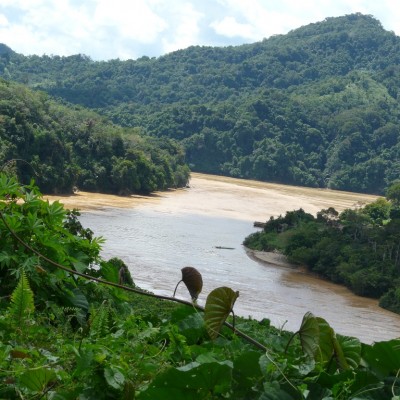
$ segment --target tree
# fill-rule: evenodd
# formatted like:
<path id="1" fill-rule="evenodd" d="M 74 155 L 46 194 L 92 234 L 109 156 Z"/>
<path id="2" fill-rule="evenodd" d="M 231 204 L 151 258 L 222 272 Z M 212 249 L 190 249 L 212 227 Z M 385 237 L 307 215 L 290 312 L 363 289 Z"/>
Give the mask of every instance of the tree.
<path id="1" fill-rule="evenodd" d="M 120 194 L 128 194 L 140 191 L 141 187 L 135 163 L 133 161 L 121 159 L 113 156 L 113 165 L 111 175 L 115 191 Z"/>
<path id="2" fill-rule="evenodd" d="M 383 198 L 380 198 L 375 201 L 371 203 L 366 205 L 362 210 L 363 213 L 369 216 L 374 223 L 378 225 L 382 225 L 384 221 L 389 219 L 390 215 L 390 210 L 391 206 L 389 202 Z"/>
<path id="3" fill-rule="evenodd" d="M 392 202 L 395 207 L 399 207 L 400 205 L 400 182 L 396 182 L 389 187 L 386 192 L 386 198 Z"/>

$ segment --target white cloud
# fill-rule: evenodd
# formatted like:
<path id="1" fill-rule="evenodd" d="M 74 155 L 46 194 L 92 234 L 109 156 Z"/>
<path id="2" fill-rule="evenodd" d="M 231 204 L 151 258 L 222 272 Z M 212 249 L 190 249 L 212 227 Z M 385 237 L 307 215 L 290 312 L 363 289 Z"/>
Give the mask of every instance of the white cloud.
<path id="1" fill-rule="evenodd" d="M 240 37 L 248 39 L 253 39 L 255 35 L 254 29 L 252 25 L 248 24 L 239 23 L 235 17 L 229 16 L 219 21 L 215 21 L 210 24 L 211 27 L 214 28 L 217 34 L 229 37 Z"/>
<path id="2" fill-rule="evenodd" d="M 218 0 L 230 13 L 221 21 L 214 21 L 211 26 L 219 33 L 231 37 L 236 30 L 236 36 L 256 41 L 275 34 L 287 33 L 291 29 L 302 25 L 301 20 L 296 13 L 288 12 L 288 8 L 282 6 L 282 0 L 279 2 L 275 2 L 259 0 L 250 0 L 246 2 L 238 0 Z"/>
<path id="3" fill-rule="evenodd" d="M 9 22 L 6 16 L 2 14 L 0 14 L 0 27 L 2 26 L 4 27 L 10 24 L 9 23 Z"/>
<path id="4" fill-rule="evenodd" d="M 381 21 L 386 29 L 393 30 L 398 34 L 400 33 L 400 9 L 398 0 L 383 0 L 379 2 L 372 0 L 305 0 L 301 1 L 293 0 L 282 0 L 278 1 L 270 0 L 249 0 L 245 2 L 238 0 L 216 0 L 226 9 L 229 14 L 224 20 L 220 20 L 212 24 L 214 29 L 221 34 L 231 37 L 232 33 L 226 28 L 224 32 L 222 22 L 230 21 L 235 16 L 240 16 L 242 21 L 237 27 L 238 36 L 247 37 L 244 33 L 248 33 L 248 30 L 241 34 L 240 25 L 251 25 L 253 34 L 250 38 L 257 40 L 276 34 L 284 34 L 293 29 L 315 22 L 321 21 L 328 17 L 334 17 L 359 12 L 372 15 Z"/>
<path id="5" fill-rule="evenodd" d="M 400 33 L 400 8 L 397 0 L 351 0 L 279 0 L 176 0 L 172 1 L 160 0 L 0 0 L 0 41 L 18 52 L 25 54 L 52 54 L 67 55 L 83 53 L 95 59 L 128 58 L 136 58 L 145 55 L 155 56 L 193 45 L 220 45 L 248 43 L 257 41 L 275 34 L 284 34 L 291 30 L 310 23 L 320 21 L 328 17 L 360 12 L 373 15 L 380 20 L 385 28 Z"/>
<path id="6" fill-rule="evenodd" d="M 198 11 L 191 3 L 187 2 L 188 3 L 180 4 L 172 10 L 174 16 L 173 21 L 169 27 L 169 36 L 162 38 L 163 47 L 164 53 L 168 53 L 177 50 L 186 48 L 194 44 L 198 44 L 201 39 L 200 34 L 199 22 L 204 16 L 204 14 Z"/>
<path id="7" fill-rule="evenodd" d="M 2 0 L 1 2 L 1 6 L 4 7 L 12 6 L 21 10 L 28 10 L 32 8 L 35 8 L 42 5 L 46 3 L 46 0 Z"/>
<path id="8" fill-rule="evenodd" d="M 153 11 L 151 7 L 151 2 L 143 0 L 137 0 L 129 2 L 122 0 L 114 0 L 111 2 L 108 0 L 98 0 L 96 6 L 94 16 L 94 25 L 101 28 L 114 28 L 123 39 L 130 39 L 144 43 L 151 43 L 157 38 L 158 34 L 167 28 L 167 22 Z"/>

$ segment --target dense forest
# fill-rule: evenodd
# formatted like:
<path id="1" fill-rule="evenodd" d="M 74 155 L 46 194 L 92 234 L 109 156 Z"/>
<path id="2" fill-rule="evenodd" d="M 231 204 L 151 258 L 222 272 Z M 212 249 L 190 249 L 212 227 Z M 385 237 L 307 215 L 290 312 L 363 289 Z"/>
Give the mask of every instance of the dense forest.
<path id="1" fill-rule="evenodd" d="M 5 79 L 17 81 L 72 103 L 92 108 L 121 126 L 135 128 L 152 137 L 177 139 L 185 148 L 187 162 L 192 170 L 268 181 L 382 194 L 393 181 L 400 177 L 399 138 L 400 37 L 383 29 L 379 21 L 368 15 L 353 14 L 328 19 L 253 44 L 224 48 L 195 46 L 157 58 L 142 57 L 136 60 L 95 62 L 85 55 L 62 57 L 56 55 L 28 56 L 17 54 L 5 45 L 0 47 L 0 73 Z"/>
<path id="2" fill-rule="evenodd" d="M 244 244 L 250 248 L 265 251 L 279 251 L 286 255 L 291 262 L 308 267 L 313 272 L 334 282 L 346 285 L 356 294 L 380 299 L 380 306 L 400 314 L 400 214 L 400 183 L 388 187 L 387 199 L 381 198 L 359 209 L 347 209 L 340 213 L 332 208 L 321 210 L 315 217 L 301 209 L 296 211 L 288 211 L 285 216 L 271 217 L 266 223 L 262 231 L 253 233 L 245 239 Z"/>
<path id="3" fill-rule="evenodd" d="M 118 258 L 106 260 L 99 255 L 103 241 L 79 223 L 77 212 L 66 211 L 60 203 L 44 201 L 36 185 L 19 185 L 15 177 L 0 172 L 0 235 L 2 239 L 0 257 L 0 398 L 9 400 L 20 399 L 73 400 L 79 399 L 164 400 L 204 400 L 208 399 L 263 400 L 346 400 L 351 399 L 382 400 L 399 399 L 400 339 L 369 344 L 362 343 L 356 338 L 340 335 L 322 318 L 306 312 L 297 332 L 292 333 L 271 326 L 268 319 L 258 321 L 230 316 L 241 296 L 231 288 L 224 286 L 212 289 L 203 308 L 195 300 L 202 288 L 201 272 L 186 274 L 182 268 L 182 279 L 188 289 L 187 300 L 155 295 L 137 288 L 125 264 Z"/>
<path id="4" fill-rule="evenodd" d="M 29 182 L 33 177 L 44 193 L 70 193 L 77 188 L 81 190 L 123 194 L 136 193 L 149 193 L 155 190 L 186 186 L 189 175 L 189 169 L 185 163 L 184 151 L 181 145 L 169 138 L 154 138 L 142 135 L 137 128 L 122 128 L 110 122 L 107 118 L 80 106 L 67 106 L 53 100 L 46 93 L 34 91 L 21 84 L 0 80 L 0 163 L 2 167 L 11 159 L 21 159 L 25 161 L 14 164 L 9 163 L 8 167 L 13 168 L 21 182 Z"/>

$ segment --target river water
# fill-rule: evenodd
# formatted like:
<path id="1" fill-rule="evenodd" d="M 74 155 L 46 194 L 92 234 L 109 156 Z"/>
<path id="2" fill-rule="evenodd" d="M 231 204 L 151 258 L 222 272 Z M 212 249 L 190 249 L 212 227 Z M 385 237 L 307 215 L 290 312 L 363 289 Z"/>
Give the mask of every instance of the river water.
<path id="1" fill-rule="evenodd" d="M 138 286 L 160 294 L 172 296 L 175 286 L 181 278 L 181 268 L 192 265 L 202 273 L 204 286 L 198 302 L 203 305 L 207 294 L 216 287 L 227 286 L 240 293 L 234 308 L 236 314 L 257 319 L 269 318 L 274 326 L 294 331 L 299 328 L 303 315 L 308 311 L 326 319 L 337 333 L 357 337 L 367 343 L 400 337 L 400 316 L 379 308 L 376 301 L 355 296 L 343 287 L 321 280 L 301 270 L 266 263 L 249 256 L 242 244 L 245 237 L 257 229 L 252 226 L 255 220 L 265 221 L 272 215 L 276 216 L 301 207 L 314 214 L 320 209 L 335 206 L 338 210 L 365 202 L 372 201 L 373 197 L 349 193 L 317 190 L 265 184 L 194 174 L 188 189 L 164 193 L 135 201 L 132 206 L 114 207 L 104 207 L 83 211 L 81 218 L 83 225 L 92 229 L 96 236 L 102 236 L 107 240 L 102 250 L 105 258 L 118 257 L 124 260 L 129 267 L 134 281 Z M 177 297 L 191 300 L 185 286 L 181 283 L 177 292 Z"/>

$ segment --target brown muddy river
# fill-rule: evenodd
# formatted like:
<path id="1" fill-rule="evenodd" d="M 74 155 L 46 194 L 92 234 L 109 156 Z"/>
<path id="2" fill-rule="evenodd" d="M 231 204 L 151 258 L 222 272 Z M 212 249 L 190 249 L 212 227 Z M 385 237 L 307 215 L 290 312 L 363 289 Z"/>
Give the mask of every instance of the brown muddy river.
<path id="1" fill-rule="evenodd" d="M 374 196 L 326 190 L 293 187 L 198 174 L 193 175 L 188 189 L 167 192 L 144 198 L 138 197 L 123 198 L 82 193 L 61 200 L 68 207 L 78 207 L 83 211 L 81 219 L 85 227 L 90 227 L 97 236 L 103 236 L 107 240 L 103 248 L 104 258 L 119 257 L 126 262 L 137 285 L 159 294 L 172 295 L 176 284 L 181 278 L 181 268 L 188 265 L 196 267 L 203 276 L 204 286 L 198 302 L 203 305 L 208 292 L 219 286 L 228 286 L 241 292 L 234 309 L 236 314 L 257 319 L 268 318 L 276 326 L 293 331 L 299 328 L 303 315 L 308 311 L 326 319 L 337 332 L 346 335 L 355 336 L 368 343 L 400 337 L 400 316 L 379 308 L 376 301 L 355 296 L 343 287 L 321 280 L 303 271 L 259 261 L 248 255 L 242 245 L 243 238 L 256 230 L 253 226 L 253 221 L 265 221 L 270 218 L 301 207 L 306 211 L 314 214 L 322 208 L 334 207 L 339 211 L 349 207 L 353 208 L 374 200 Z M 178 289 L 177 296 L 189 300 L 189 296 L 183 283 Z"/>

